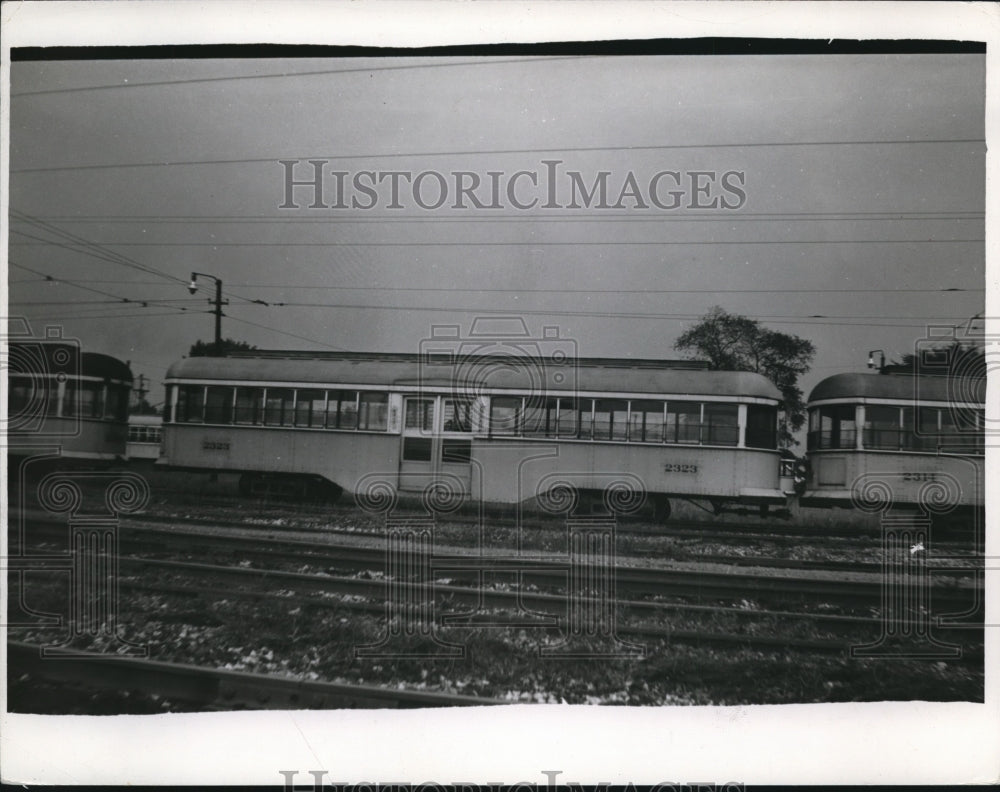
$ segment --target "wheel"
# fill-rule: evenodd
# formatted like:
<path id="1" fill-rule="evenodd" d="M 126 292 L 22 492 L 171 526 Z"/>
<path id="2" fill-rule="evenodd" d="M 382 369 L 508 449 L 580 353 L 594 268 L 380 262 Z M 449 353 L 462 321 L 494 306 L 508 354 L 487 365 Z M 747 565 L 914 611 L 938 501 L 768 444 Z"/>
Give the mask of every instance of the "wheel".
<path id="1" fill-rule="evenodd" d="M 669 499 L 663 496 L 657 496 L 654 500 L 654 513 L 655 519 L 659 522 L 664 522 L 668 521 L 671 515 L 672 509 Z"/>

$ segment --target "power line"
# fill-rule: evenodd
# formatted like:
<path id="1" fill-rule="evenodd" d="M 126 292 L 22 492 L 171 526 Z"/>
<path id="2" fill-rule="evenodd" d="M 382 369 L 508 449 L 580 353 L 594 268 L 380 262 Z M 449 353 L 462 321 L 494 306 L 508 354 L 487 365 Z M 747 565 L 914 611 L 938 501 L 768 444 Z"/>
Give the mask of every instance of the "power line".
<path id="1" fill-rule="evenodd" d="M 176 283 L 185 283 L 182 279 L 141 263 L 114 251 L 108 250 L 99 244 L 59 228 L 51 223 L 15 210 L 10 211 L 12 217 L 72 243 L 71 245 L 47 239 L 12 229 L 12 233 L 32 239 L 76 252 L 81 252 L 103 260 L 163 278 Z"/>
<path id="2" fill-rule="evenodd" d="M 985 291 L 985 287 L 881 288 L 784 288 L 780 287 L 755 289 L 731 288 L 682 289 L 678 288 L 662 289 L 645 288 L 641 289 L 597 288 L 540 288 L 534 287 L 512 288 L 468 287 L 353 286 L 321 284 L 297 285 L 282 283 L 255 283 L 247 282 L 233 284 L 241 288 L 287 290 L 311 290 L 410 292 L 445 293 L 508 293 L 521 295 L 532 294 L 694 294 L 790 294 L 832 293 L 857 294 L 880 293 L 968 293 Z M 155 281 L 130 281 L 115 279 L 77 279 L 75 283 L 99 283 L 104 284 L 165 286 Z M 13 281 L 10 283 L 44 282 L 46 278 L 28 281 Z"/>
<path id="3" fill-rule="evenodd" d="M 961 238 L 957 239 L 918 239 L 866 240 L 862 239 L 840 240 L 745 240 L 653 241 L 498 241 L 372 242 L 140 242 L 108 241 L 99 244 L 123 247 L 273 247 L 281 248 L 296 247 L 451 247 L 542 247 L 565 246 L 698 246 L 721 245 L 803 245 L 821 244 L 952 244 L 985 242 L 984 238 Z M 29 246 L 37 243 L 25 243 L 11 242 L 12 245 Z"/>
<path id="4" fill-rule="evenodd" d="M 558 310 L 512 308 L 503 309 L 454 306 L 446 307 L 414 306 L 400 306 L 369 304 L 274 303 L 274 307 L 321 308 L 344 310 L 384 310 L 414 312 L 487 314 L 494 315 L 512 315 L 571 316 L 588 318 L 658 320 L 692 320 L 699 319 L 701 315 L 691 314 L 679 314 L 628 312 Z M 799 324 L 813 324 L 839 326 L 902 327 L 924 327 L 924 324 L 873 324 L 849 321 L 835 322 L 824 316 L 773 318 L 762 314 L 759 318 L 776 323 Z"/>
<path id="5" fill-rule="evenodd" d="M 75 252 L 79 252 L 103 260 L 163 278 L 174 283 L 186 284 L 185 280 L 103 247 L 103 243 L 94 242 L 59 228 L 48 222 L 16 210 L 10 210 L 12 217 L 60 237 L 71 241 L 73 245 L 49 240 L 12 229 L 11 233 L 30 238 L 44 244 L 49 244 Z M 259 302 L 243 296 L 225 292 L 228 297 L 250 303 Z M 85 248 L 79 251 L 76 246 Z"/>
<path id="6" fill-rule="evenodd" d="M 113 293 L 76 283 L 72 281 L 52 276 L 11 260 L 10 265 L 43 277 L 47 281 L 63 284 L 85 291 L 112 298 L 118 303 L 136 305 L 153 305 L 157 307 L 170 308 L 175 311 L 184 312 L 188 308 L 165 305 L 160 301 L 148 300 L 135 300 Z"/>
<path id="7" fill-rule="evenodd" d="M 312 343 L 332 349 L 340 351 L 348 351 L 345 348 L 329 344 L 319 340 L 299 335 L 258 323 L 232 316 L 227 316 L 230 320 L 249 325 Z"/>
<path id="8" fill-rule="evenodd" d="M 896 145 L 985 144 L 984 138 L 958 138 L 954 139 L 923 139 L 798 141 L 639 145 L 595 146 L 482 150 L 463 150 L 420 152 L 391 152 L 360 154 L 340 154 L 304 156 L 285 156 L 258 158 L 244 158 L 118 163 L 99 163 L 80 165 L 50 166 L 11 169 L 9 173 L 29 173 L 129 168 L 276 163 L 280 160 L 325 160 L 336 161 L 454 156 L 491 156 L 525 154 L 557 154 L 614 151 L 634 152 L 643 151 L 785 147 Z"/>
<path id="9" fill-rule="evenodd" d="M 122 298 L 118 299 L 96 300 L 52 300 L 44 301 L 12 300 L 8 303 L 12 305 L 38 307 L 39 306 L 56 306 L 67 305 L 71 306 L 90 305 L 100 305 L 104 306 L 115 305 L 128 305 L 133 307 L 137 304 L 144 304 L 152 302 L 159 306 L 166 307 L 175 307 L 165 305 L 169 303 L 202 303 L 200 299 L 191 298 L 159 299 L 154 300 L 134 298 Z M 52 281 L 57 284 L 61 281 Z"/>
<path id="10" fill-rule="evenodd" d="M 109 90 L 143 88 L 163 86 L 250 80 L 274 79 L 364 73 L 368 73 L 471 66 L 485 66 L 515 64 L 531 62 L 542 63 L 603 57 L 601 56 L 535 56 L 537 57 L 500 60 L 494 60 L 483 58 L 477 60 L 446 63 L 407 64 L 398 66 L 378 66 L 367 68 L 360 68 L 277 73 L 153 81 L 138 83 L 125 83 L 55 89 L 46 89 L 31 91 L 22 91 L 9 94 L 13 98 L 20 97 Z"/>
<path id="11" fill-rule="evenodd" d="M 635 210 L 631 212 L 600 212 L 514 216 L 479 215 L 436 217 L 421 216 L 413 217 L 398 216 L 358 217 L 321 216 L 304 217 L 297 215 L 277 216 L 141 216 L 129 215 L 75 216 L 55 215 L 48 218 L 62 223 L 163 224 L 232 224 L 236 225 L 277 224 L 396 224 L 420 223 L 591 222 L 792 222 L 842 222 L 849 221 L 882 222 L 888 221 L 915 222 L 934 220 L 963 222 L 983 219 L 985 215 L 980 211 L 907 212 L 877 211 L 842 213 L 835 212 L 771 213 L 741 213 L 732 216 L 715 213 L 711 216 L 688 214 L 635 215 Z"/>

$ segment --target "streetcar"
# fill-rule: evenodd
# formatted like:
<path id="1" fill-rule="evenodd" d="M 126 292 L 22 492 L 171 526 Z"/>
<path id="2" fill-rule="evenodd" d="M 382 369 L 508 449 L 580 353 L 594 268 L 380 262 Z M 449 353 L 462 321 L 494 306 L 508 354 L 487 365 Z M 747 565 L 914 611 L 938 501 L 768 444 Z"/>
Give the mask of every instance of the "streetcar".
<path id="1" fill-rule="evenodd" d="M 828 377 L 815 386 L 808 399 L 808 479 L 800 502 L 802 506 L 867 508 L 928 506 L 932 510 L 983 508 L 984 502 L 985 378 L 887 373 L 843 373 Z"/>
<path id="2" fill-rule="evenodd" d="M 769 380 L 755 373 L 710 371 L 700 362 L 627 359 L 477 355 L 254 351 L 223 358 L 191 357 L 174 364 L 167 372 L 161 465 L 174 469 L 240 473 L 240 490 L 247 495 L 282 490 L 335 496 L 343 490 L 361 499 L 374 488 L 399 493 L 447 490 L 453 498 L 501 504 L 533 502 L 550 506 L 581 498 L 617 498 L 616 504 L 651 501 L 659 518 L 669 517 L 672 499 L 684 499 L 717 511 L 734 504 L 766 510 L 787 500 L 778 482 L 777 415 L 781 394 Z"/>
<path id="3" fill-rule="evenodd" d="M 126 451 L 126 455 L 129 462 L 145 462 L 154 461 L 159 458 L 162 433 L 162 417 L 158 415 L 129 415 L 128 420 L 128 429 Z"/>
<path id="4" fill-rule="evenodd" d="M 8 345 L 8 401 L 6 417 L 8 452 L 11 457 L 23 458 L 47 454 L 58 459 L 61 466 L 103 467 L 124 460 L 126 453 L 127 413 L 133 378 L 128 364 L 105 354 L 81 351 L 78 345 L 61 341 L 35 340 L 27 341 L 11 340 Z"/>

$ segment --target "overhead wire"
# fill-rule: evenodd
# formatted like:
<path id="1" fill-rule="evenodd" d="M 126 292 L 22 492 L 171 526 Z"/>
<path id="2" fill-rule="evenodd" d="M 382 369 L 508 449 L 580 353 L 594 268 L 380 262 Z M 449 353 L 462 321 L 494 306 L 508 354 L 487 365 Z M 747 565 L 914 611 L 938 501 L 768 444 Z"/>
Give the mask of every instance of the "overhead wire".
<path id="1" fill-rule="evenodd" d="M 816 141 L 772 141 L 728 143 L 669 144 L 584 146 L 566 146 L 555 148 L 534 148 L 479 150 L 446 150 L 422 152 L 383 152 L 379 153 L 284 156 L 144 162 L 102 163 L 11 168 L 10 173 L 37 173 L 132 168 L 150 168 L 188 166 L 277 163 L 283 160 L 309 161 L 314 160 L 345 161 L 454 156 L 500 156 L 504 155 L 590 153 L 609 151 L 635 152 L 639 151 L 741 149 L 781 147 L 854 146 L 871 145 L 936 145 L 985 144 L 985 138 L 936 139 L 838 140 Z"/>

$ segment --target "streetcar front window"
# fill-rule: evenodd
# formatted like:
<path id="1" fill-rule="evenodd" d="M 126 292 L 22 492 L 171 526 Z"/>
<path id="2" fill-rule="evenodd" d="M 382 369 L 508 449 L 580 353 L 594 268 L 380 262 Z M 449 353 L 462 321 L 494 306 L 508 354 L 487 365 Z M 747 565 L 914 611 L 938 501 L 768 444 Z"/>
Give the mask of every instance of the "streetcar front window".
<path id="1" fill-rule="evenodd" d="M 705 403 L 704 419 L 707 429 L 707 443 L 711 445 L 717 445 L 734 446 L 738 445 L 739 438 L 738 405 L 732 404 L 717 404 Z"/>
<path id="2" fill-rule="evenodd" d="M 855 448 L 857 435 L 856 424 L 855 405 L 831 405 L 814 409 L 810 415 L 810 429 L 807 440 L 809 450 L 836 449 L 850 449 Z"/>
<path id="3" fill-rule="evenodd" d="M 177 410 L 177 422 L 203 422 L 204 414 L 204 386 L 184 385 L 179 387 Z"/>
<path id="4" fill-rule="evenodd" d="M 233 387 L 209 386 L 207 392 L 205 410 L 205 423 L 224 424 L 232 423 L 233 415 Z"/>
<path id="5" fill-rule="evenodd" d="M 752 404 L 747 407 L 746 445 L 751 448 L 772 449 L 777 449 L 777 408 L 769 406 Z"/>

